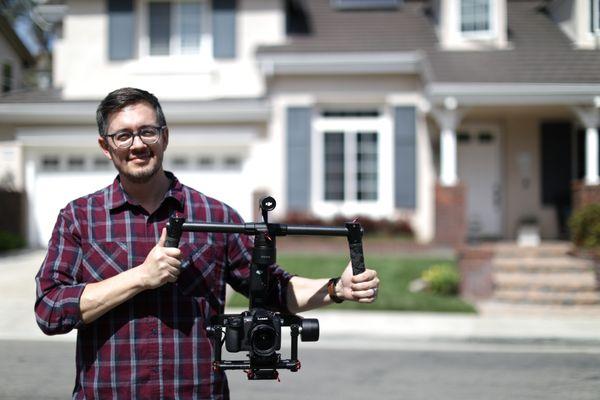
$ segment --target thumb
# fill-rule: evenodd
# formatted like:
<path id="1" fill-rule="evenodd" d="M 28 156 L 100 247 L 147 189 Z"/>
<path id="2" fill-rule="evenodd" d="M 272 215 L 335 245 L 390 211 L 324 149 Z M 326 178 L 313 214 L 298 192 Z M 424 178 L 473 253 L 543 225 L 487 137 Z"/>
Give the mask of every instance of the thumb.
<path id="1" fill-rule="evenodd" d="M 157 244 L 158 247 L 165 247 L 165 243 L 167 234 L 167 232 L 166 228 L 163 228 L 161 234 L 161 236 Z"/>

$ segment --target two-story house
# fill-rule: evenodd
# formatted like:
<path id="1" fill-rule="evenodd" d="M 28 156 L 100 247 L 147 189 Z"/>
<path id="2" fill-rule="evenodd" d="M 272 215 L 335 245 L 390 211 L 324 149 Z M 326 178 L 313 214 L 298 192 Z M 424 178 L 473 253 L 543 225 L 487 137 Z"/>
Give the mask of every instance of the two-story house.
<path id="1" fill-rule="evenodd" d="M 293 211 L 322 217 L 363 215 L 410 221 L 418 241 L 456 242 L 468 237 L 514 239 L 521 220 L 535 218 L 544 238 L 559 238 L 565 233 L 565 220 L 573 206 L 573 181 L 583 180 L 576 188 L 577 199 L 599 200 L 598 113 L 600 102 L 599 0 L 508 1 L 504 0 L 443 0 L 421 1 L 381 0 L 105 0 L 69 0 L 54 48 L 54 91 L 7 96 L 0 103 L 0 129 L 3 140 L 15 140 L 21 145 L 29 213 L 29 244 L 45 245 L 59 209 L 69 200 L 102 187 L 111 181 L 116 173 L 96 147 L 94 113 L 97 103 L 108 92 L 121 86 L 137 86 L 153 92 L 162 100 L 172 138 L 164 162 L 183 182 L 236 207 L 246 219 L 253 219 L 256 195 L 270 192 L 278 201 L 278 217 Z"/>

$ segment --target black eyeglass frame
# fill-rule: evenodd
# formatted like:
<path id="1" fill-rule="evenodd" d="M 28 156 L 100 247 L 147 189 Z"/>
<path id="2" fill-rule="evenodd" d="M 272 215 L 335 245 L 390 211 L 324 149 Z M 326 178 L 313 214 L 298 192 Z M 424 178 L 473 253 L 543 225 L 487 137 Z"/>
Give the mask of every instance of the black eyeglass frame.
<path id="1" fill-rule="evenodd" d="M 160 139 L 160 138 L 167 126 L 157 126 L 149 125 L 142 127 L 136 131 L 121 130 L 111 134 L 104 135 L 104 137 L 111 138 L 114 145 L 118 148 L 122 149 L 126 149 L 130 148 L 133 144 L 137 135 L 142 142 L 147 145 L 151 145 L 157 143 Z M 115 141 L 114 137 L 123 133 L 129 133 L 132 135 L 130 144 L 126 146 L 119 146 Z M 149 128 L 156 129 L 158 132 L 158 134 L 155 141 L 149 142 L 140 134 L 145 129 Z"/>

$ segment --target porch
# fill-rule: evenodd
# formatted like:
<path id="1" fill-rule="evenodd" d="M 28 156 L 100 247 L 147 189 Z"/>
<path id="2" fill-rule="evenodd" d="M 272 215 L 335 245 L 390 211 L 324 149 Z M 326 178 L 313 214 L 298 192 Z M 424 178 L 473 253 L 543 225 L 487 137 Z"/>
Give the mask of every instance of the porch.
<path id="1" fill-rule="evenodd" d="M 568 240 L 568 218 L 573 211 L 588 204 L 600 201 L 600 163 L 598 141 L 600 98 L 595 96 L 593 104 L 517 104 L 477 105 L 467 101 L 462 106 L 454 97 L 448 97 L 430 111 L 430 122 L 437 125 L 440 132 L 439 139 L 432 138 L 433 153 L 439 155 L 436 165 L 439 173 L 435 189 L 435 243 L 456 246 L 484 241 L 515 240 L 521 239 L 526 229 L 530 246 L 546 240 Z"/>

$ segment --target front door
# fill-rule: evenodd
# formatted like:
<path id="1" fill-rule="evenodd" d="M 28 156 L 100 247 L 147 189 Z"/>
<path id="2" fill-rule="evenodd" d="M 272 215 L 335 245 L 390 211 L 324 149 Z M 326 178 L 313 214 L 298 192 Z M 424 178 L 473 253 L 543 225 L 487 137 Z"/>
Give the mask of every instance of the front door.
<path id="1" fill-rule="evenodd" d="M 457 133 L 458 151 L 458 175 L 460 182 L 466 185 L 466 207 L 468 227 L 468 237 L 473 238 L 497 238 L 501 236 L 502 227 L 501 220 L 501 193 L 500 131 L 498 127 L 493 125 L 467 125 Z"/>

